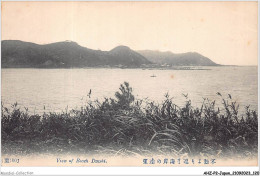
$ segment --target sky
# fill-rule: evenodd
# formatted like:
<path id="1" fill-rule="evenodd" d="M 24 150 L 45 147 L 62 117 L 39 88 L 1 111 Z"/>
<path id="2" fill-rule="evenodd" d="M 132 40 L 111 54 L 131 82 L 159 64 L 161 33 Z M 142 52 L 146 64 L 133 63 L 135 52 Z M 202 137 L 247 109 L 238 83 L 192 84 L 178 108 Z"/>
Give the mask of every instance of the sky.
<path id="1" fill-rule="evenodd" d="M 1 25 L 2 29 L 1 40 L 19 40 L 43 44 L 69 40 L 75 41 L 80 45 L 91 49 L 110 50 L 119 45 L 125 45 L 134 50 L 149 50 L 170 51 L 174 53 L 197 52 L 209 58 L 218 64 L 233 65 L 258 65 L 257 52 L 258 52 L 257 29 L 257 2 L 2 2 L 2 19 Z"/>

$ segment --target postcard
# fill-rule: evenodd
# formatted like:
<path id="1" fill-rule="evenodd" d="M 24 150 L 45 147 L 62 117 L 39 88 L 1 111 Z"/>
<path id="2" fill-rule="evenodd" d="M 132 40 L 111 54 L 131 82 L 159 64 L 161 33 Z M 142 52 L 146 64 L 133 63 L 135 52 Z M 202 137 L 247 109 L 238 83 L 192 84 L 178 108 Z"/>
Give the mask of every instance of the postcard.
<path id="1" fill-rule="evenodd" d="M 234 1 L 230 2 L 206 1 L 202 2 L 172 1 L 163 2 L 129 1 L 114 2 L 110 1 L 99 2 L 89 1 L 41 1 L 15 2 L 2 1 L 1 63 L 1 167 L 8 167 L 115 167 L 191 167 L 234 167 L 258 166 L 258 3 L 251 1 Z M 244 173 L 258 175 L 259 171 Z"/>

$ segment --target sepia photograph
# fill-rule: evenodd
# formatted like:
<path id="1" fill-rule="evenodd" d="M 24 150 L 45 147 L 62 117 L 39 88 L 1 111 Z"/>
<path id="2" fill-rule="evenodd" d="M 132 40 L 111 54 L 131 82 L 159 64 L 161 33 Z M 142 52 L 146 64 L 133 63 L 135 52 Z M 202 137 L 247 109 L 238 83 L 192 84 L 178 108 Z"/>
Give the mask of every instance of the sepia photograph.
<path id="1" fill-rule="evenodd" d="M 258 166 L 258 1 L 205 1 L 201 2 L 175 1 L 156 2 L 142 1 L 101 2 L 87 1 L 44 1 L 12 2 L 2 1 L 1 6 L 1 146 L 2 167 L 67 166 L 101 166 L 176 167 L 194 166 L 198 167 L 231 166 Z M 257 171 L 249 174 L 259 175 Z"/>

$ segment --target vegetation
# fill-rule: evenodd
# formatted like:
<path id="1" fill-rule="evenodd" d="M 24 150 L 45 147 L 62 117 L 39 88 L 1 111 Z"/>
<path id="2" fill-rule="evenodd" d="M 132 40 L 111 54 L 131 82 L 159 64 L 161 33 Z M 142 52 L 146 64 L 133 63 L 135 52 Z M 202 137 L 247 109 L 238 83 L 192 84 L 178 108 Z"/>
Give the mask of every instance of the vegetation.
<path id="1" fill-rule="evenodd" d="M 211 102 L 205 98 L 202 106 L 198 108 L 191 107 L 191 101 L 187 99 L 185 107 L 180 107 L 175 104 L 168 94 L 165 95 L 165 99 L 162 103 L 148 102 L 144 100 L 136 100 L 132 93 L 132 88 L 126 82 L 120 86 L 120 91 L 115 93 L 115 98 L 107 98 L 103 102 L 95 101 L 89 103 L 80 109 L 61 113 L 45 113 L 42 115 L 30 115 L 27 109 L 23 111 L 15 103 L 10 111 L 2 105 L 1 133 L 2 135 L 2 153 L 23 154 L 42 153 L 103 153 L 117 155 L 124 155 L 137 154 L 135 155 L 169 154 L 178 156 L 182 155 L 195 156 L 203 155 L 206 156 L 225 157 L 229 156 L 248 157 L 257 156 L 258 140 L 258 117 L 257 113 L 246 106 L 246 116 L 238 116 L 238 105 L 232 99 L 230 95 L 228 100 L 223 99 L 223 108 L 215 107 L 215 101 Z"/>

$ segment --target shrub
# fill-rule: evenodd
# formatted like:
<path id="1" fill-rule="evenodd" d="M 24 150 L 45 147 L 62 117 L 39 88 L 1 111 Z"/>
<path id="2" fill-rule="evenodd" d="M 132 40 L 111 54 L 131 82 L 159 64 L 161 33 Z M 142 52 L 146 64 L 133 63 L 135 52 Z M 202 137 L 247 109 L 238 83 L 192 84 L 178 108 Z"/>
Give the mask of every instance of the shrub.
<path id="1" fill-rule="evenodd" d="M 187 97 L 186 104 L 182 107 L 177 106 L 167 93 L 165 99 L 162 103 L 148 102 L 144 100 L 135 100 L 132 92 L 132 88 L 126 82 L 120 86 L 119 91 L 115 93 L 115 99 L 111 98 L 107 98 L 102 102 L 97 101 L 91 102 L 80 109 L 74 109 L 69 112 L 64 113 L 52 113 L 40 115 L 30 115 L 27 109 L 24 111 L 17 107 L 17 102 L 12 106 L 12 110 L 6 108 L 2 105 L 1 131 L 2 137 L 2 153 L 18 153 L 23 154 L 45 152 L 62 152 L 68 153 L 72 152 L 89 153 L 103 152 L 117 154 L 121 153 L 134 154 L 149 154 L 156 153 L 161 154 L 182 155 L 186 153 L 190 156 L 207 155 L 211 155 L 220 157 L 237 155 L 241 157 L 257 155 L 258 141 L 258 117 L 257 113 L 246 106 L 246 117 L 238 116 L 238 105 L 232 101 L 231 95 L 229 100 L 222 99 L 223 103 L 223 112 L 219 107 L 215 108 L 215 101 L 211 102 L 205 99 L 201 107 L 197 108 L 192 107 L 191 102 Z"/>

